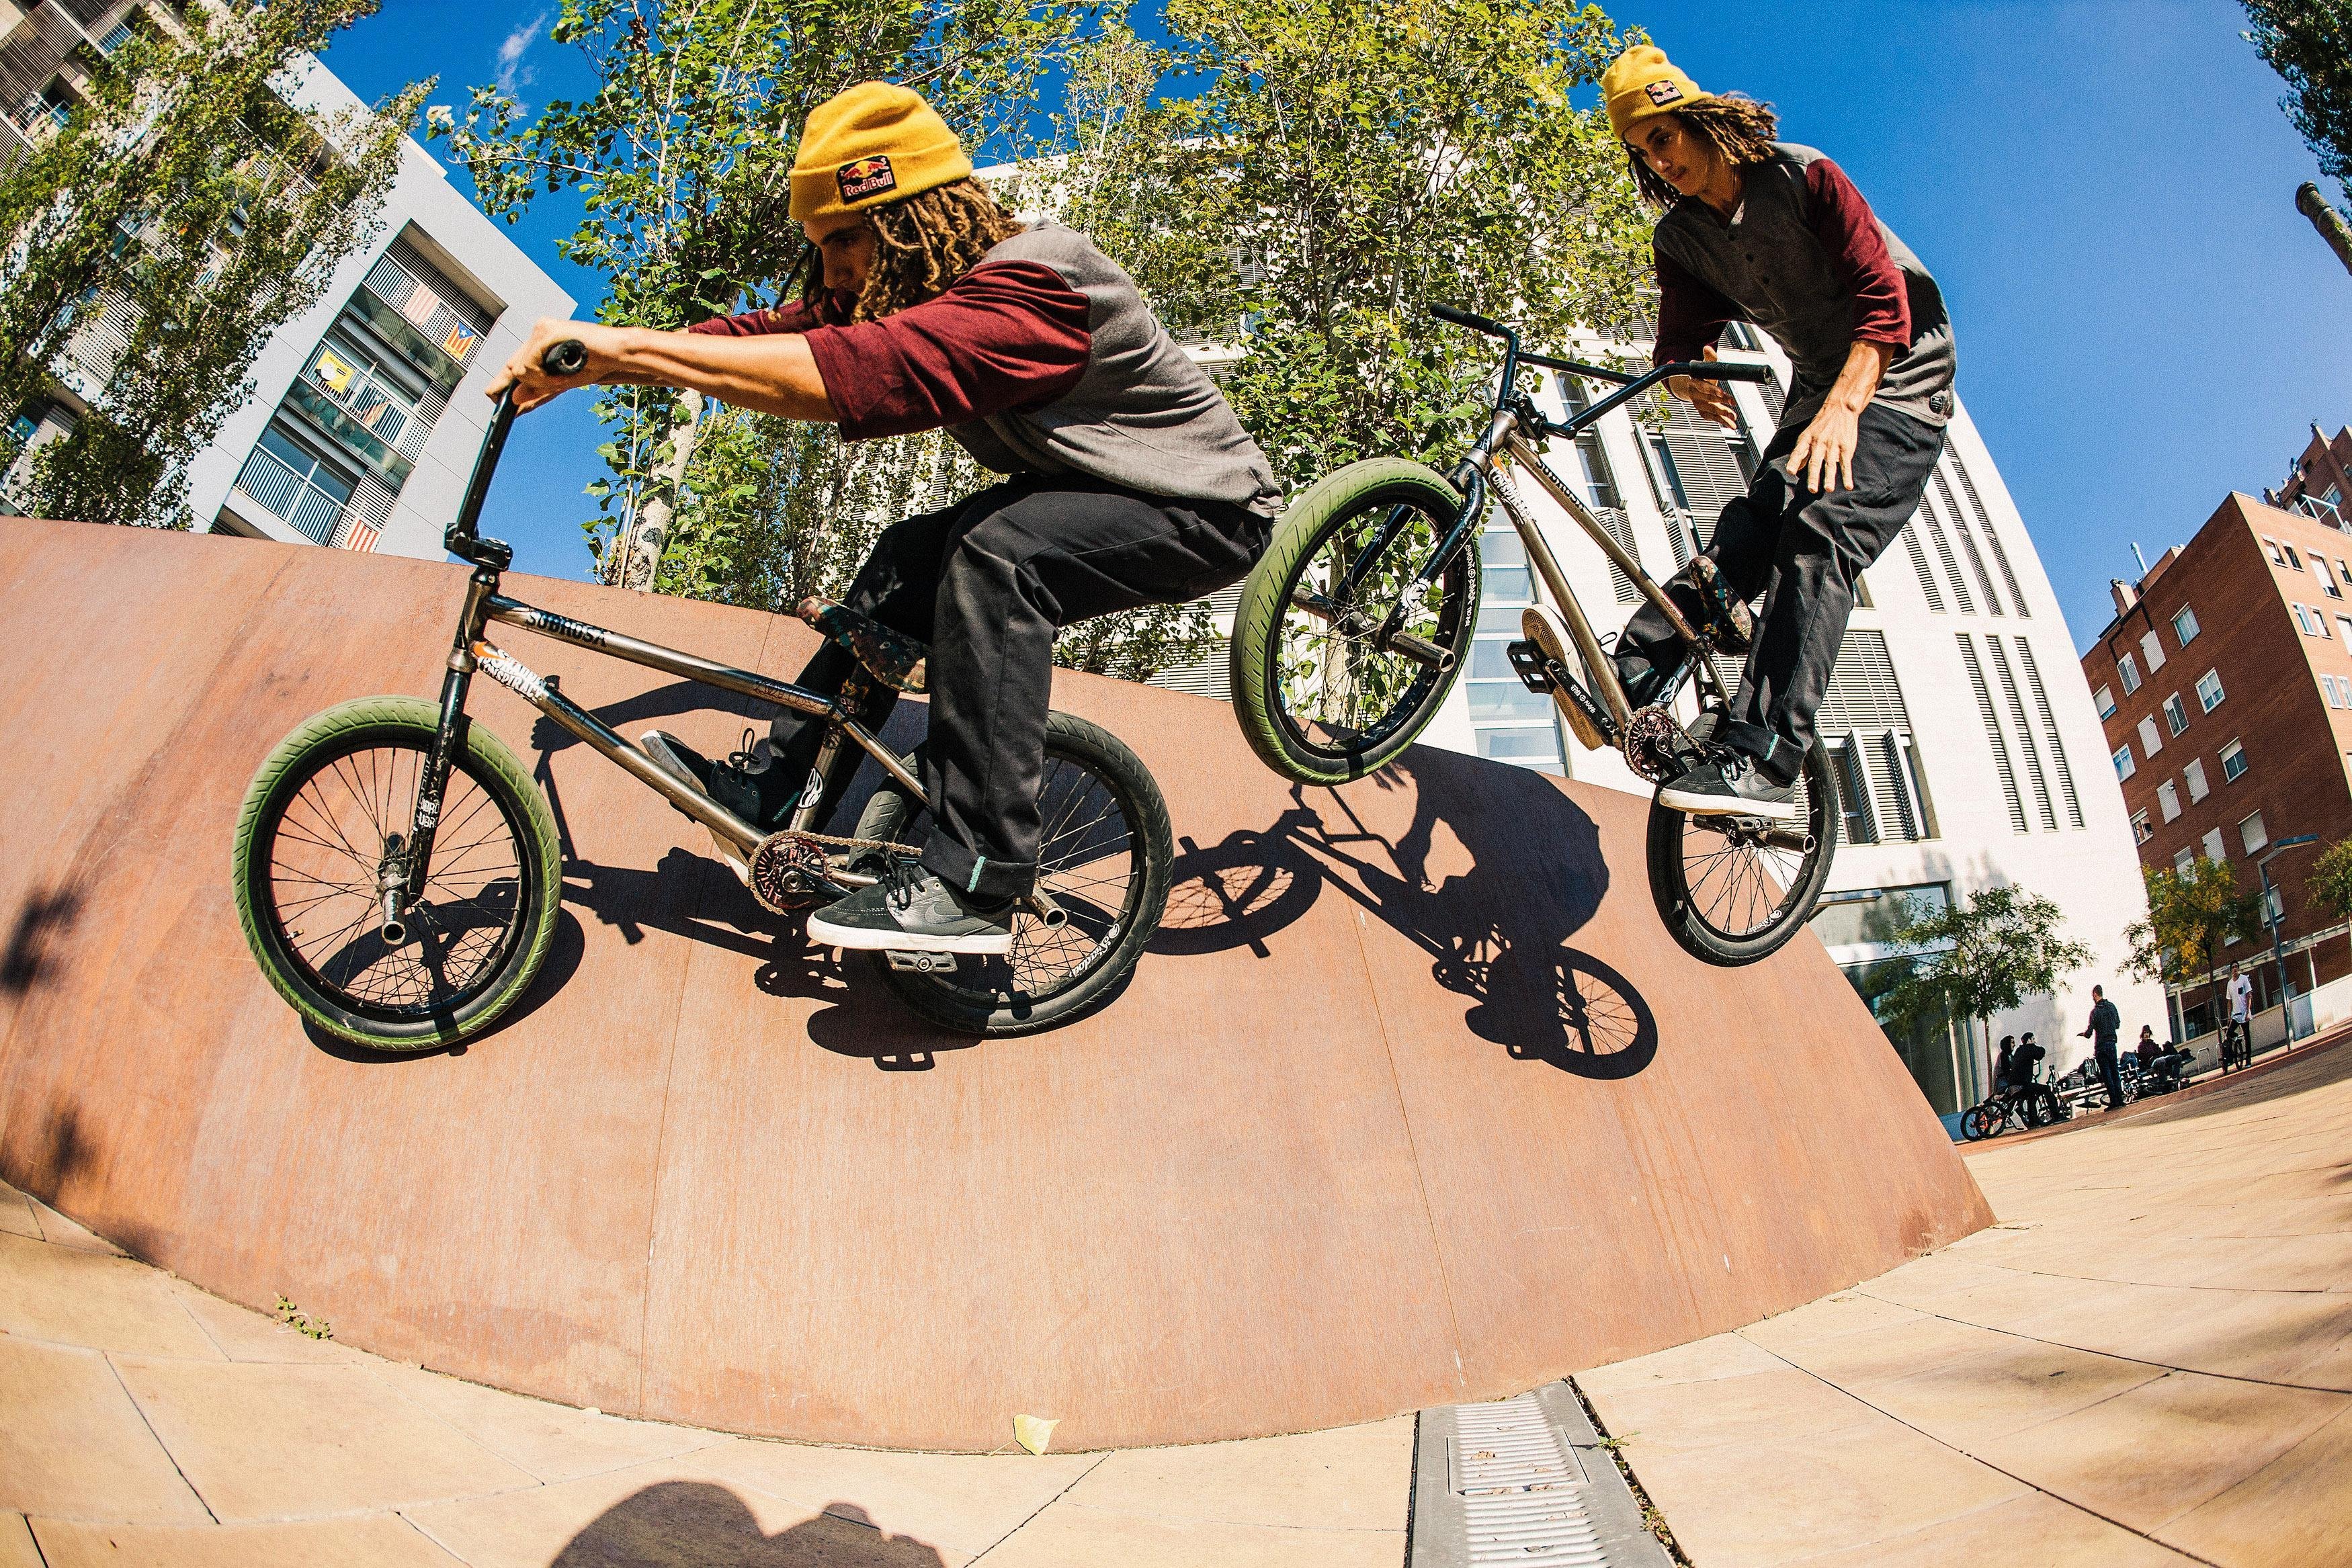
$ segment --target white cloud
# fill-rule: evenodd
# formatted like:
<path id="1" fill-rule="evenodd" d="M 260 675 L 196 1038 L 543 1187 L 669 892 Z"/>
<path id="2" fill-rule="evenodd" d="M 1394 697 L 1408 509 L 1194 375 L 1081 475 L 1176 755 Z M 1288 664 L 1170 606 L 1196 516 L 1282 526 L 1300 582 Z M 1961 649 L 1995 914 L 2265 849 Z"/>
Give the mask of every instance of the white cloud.
<path id="1" fill-rule="evenodd" d="M 530 21 L 517 27 L 502 41 L 498 51 L 499 69 L 496 82 L 499 92 L 510 97 L 534 81 L 534 73 L 523 62 L 523 57 L 543 30 L 548 21 L 548 14 L 543 11 Z"/>

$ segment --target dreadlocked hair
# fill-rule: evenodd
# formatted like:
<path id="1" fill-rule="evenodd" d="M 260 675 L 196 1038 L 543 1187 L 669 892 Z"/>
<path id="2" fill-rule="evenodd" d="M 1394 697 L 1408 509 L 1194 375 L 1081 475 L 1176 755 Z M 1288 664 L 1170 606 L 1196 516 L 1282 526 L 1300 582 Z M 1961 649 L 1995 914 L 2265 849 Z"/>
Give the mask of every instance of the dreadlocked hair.
<path id="1" fill-rule="evenodd" d="M 865 212 L 875 243 L 875 257 L 862 290 L 845 313 L 824 287 L 822 260 L 816 246 L 807 246 L 796 270 L 801 299 L 826 324 L 840 325 L 888 316 L 935 298 L 970 269 L 995 245 L 1025 228 L 1000 206 L 978 178 L 967 177 Z"/>
<path id="2" fill-rule="evenodd" d="M 1778 117 L 1770 106 L 1742 95 L 1731 94 L 1672 112 L 1687 131 L 1707 145 L 1717 156 L 1735 169 L 1770 161 L 1776 155 L 1772 145 L 1778 130 Z M 1628 149 L 1629 163 L 1643 198 L 1655 208 L 1668 208 L 1682 197 L 1676 190 L 1650 168 L 1640 152 Z"/>

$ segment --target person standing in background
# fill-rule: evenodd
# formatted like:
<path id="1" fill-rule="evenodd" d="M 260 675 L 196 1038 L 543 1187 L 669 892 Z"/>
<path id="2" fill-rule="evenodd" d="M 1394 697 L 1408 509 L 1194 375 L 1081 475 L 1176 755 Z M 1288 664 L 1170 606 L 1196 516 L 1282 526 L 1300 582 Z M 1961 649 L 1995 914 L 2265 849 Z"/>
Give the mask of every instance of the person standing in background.
<path id="1" fill-rule="evenodd" d="M 2095 986 L 2093 989 L 2094 1004 L 2087 1027 L 2080 1036 L 2093 1039 L 2098 1069 L 2108 1095 L 2108 1109 L 2120 1109 L 2125 1103 L 2117 1064 L 2117 1040 L 2120 1029 L 2119 1012 L 2112 1002 L 2105 998 L 2102 987 Z"/>
<path id="2" fill-rule="evenodd" d="M 2225 1073 L 2234 1065 L 2251 1065 L 2251 1021 L 2253 987 L 2250 978 L 2242 970 L 2234 970 L 2228 988 L 2230 1025 L 2223 1040 L 2222 1064 Z"/>

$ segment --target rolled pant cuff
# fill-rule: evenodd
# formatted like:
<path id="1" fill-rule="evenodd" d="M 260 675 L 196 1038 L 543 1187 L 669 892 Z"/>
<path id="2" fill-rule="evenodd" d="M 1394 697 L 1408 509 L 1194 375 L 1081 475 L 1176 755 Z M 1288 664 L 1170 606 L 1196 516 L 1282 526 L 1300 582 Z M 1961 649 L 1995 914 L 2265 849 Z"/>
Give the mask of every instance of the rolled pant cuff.
<path id="1" fill-rule="evenodd" d="M 934 831 L 919 858 L 922 867 L 966 895 L 991 902 L 1026 895 L 1034 887 L 1035 877 L 1034 862 L 1009 862 L 990 859 Z"/>
<path id="2" fill-rule="evenodd" d="M 1727 720 L 1717 737 L 1758 760 L 1765 771 L 1786 782 L 1793 782 L 1801 772 L 1805 748 L 1766 727 L 1736 720 Z"/>

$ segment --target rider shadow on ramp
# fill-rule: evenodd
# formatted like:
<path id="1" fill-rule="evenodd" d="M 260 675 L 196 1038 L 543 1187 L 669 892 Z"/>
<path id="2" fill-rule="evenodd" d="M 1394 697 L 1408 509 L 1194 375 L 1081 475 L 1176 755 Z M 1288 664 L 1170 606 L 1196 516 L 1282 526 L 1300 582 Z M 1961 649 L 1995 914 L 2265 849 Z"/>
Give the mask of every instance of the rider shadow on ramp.
<path id="1" fill-rule="evenodd" d="M 1290 805 L 1266 830 L 1240 830 L 1210 846 L 1180 837 L 1168 913 L 1151 952 L 1172 958 L 1244 946 L 1265 957 L 1272 938 L 1311 909 L 1328 886 L 1426 953 L 1436 984 L 1472 1001 L 1463 1021 L 1475 1036 L 1503 1046 L 1511 1056 L 1596 1080 L 1623 1079 L 1644 1070 L 1656 1054 L 1658 1029 L 1651 1008 L 1625 975 L 1570 941 L 1594 917 L 1609 881 L 1596 822 L 1545 777 L 1520 768 L 1417 747 L 1381 773 L 1344 792 L 1293 786 Z M 1399 831 L 1379 831 L 1393 800 L 1410 797 L 1412 815 Z"/>

